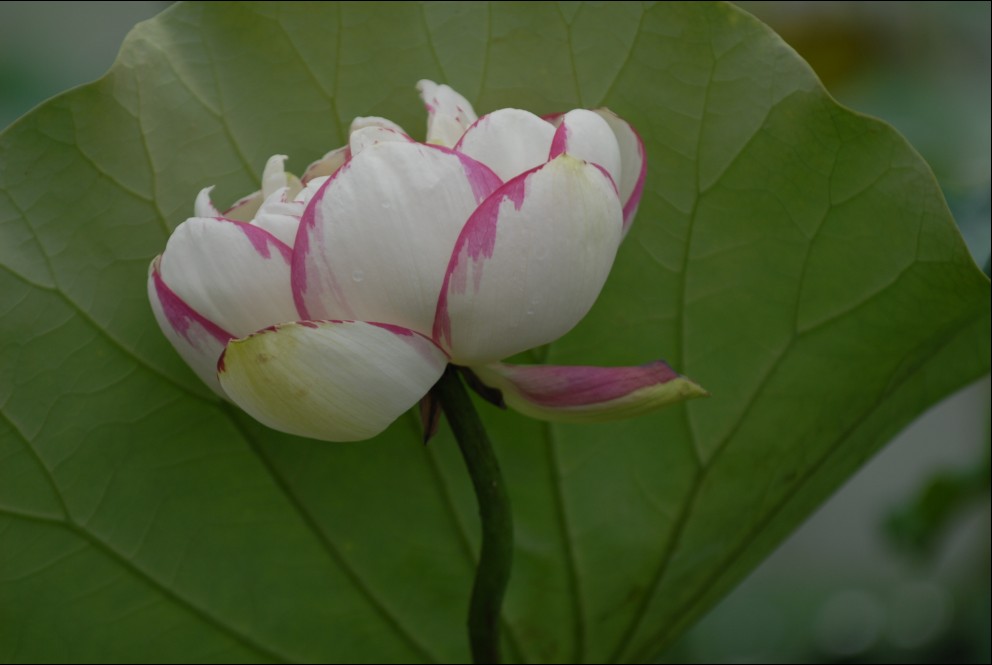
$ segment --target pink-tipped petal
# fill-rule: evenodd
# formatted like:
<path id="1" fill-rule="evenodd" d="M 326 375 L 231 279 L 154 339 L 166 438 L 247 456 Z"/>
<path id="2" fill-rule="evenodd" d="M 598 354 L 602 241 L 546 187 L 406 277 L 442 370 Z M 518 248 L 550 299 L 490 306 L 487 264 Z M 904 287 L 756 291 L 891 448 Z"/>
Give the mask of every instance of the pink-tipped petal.
<path id="1" fill-rule="evenodd" d="M 396 327 L 360 322 L 302 321 L 277 325 L 229 344 L 217 367 L 220 383 L 229 397 L 257 420 L 275 429 L 297 435 L 329 441 L 353 441 L 374 437 L 422 398 L 443 373 L 447 361 L 445 354 L 426 338 L 411 331 Z"/>
<path id="2" fill-rule="evenodd" d="M 290 285 L 290 248 L 266 231 L 251 224 L 218 218 L 191 218 L 179 226 L 170 238 L 160 264 L 161 277 L 166 285 L 192 308 L 235 336 L 240 337 L 274 323 L 299 319 L 293 301 Z"/>
<path id="3" fill-rule="evenodd" d="M 414 142 L 411 138 L 405 134 L 387 127 L 372 125 L 357 129 L 351 133 L 349 140 L 349 146 L 352 157 L 356 156 L 366 148 L 377 143 L 393 141 L 394 142 Z"/>
<path id="4" fill-rule="evenodd" d="M 621 160 L 621 178 L 618 183 L 619 193 L 623 206 L 625 234 L 630 227 L 642 196 L 647 169 L 646 154 L 642 140 L 636 131 L 630 124 L 608 109 L 603 108 L 594 111 L 606 121 L 615 135 L 619 147 Z"/>
<path id="5" fill-rule="evenodd" d="M 565 114 L 556 130 L 550 149 L 549 158 L 554 158 L 563 153 L 600 166 L 607 171 L 618 188 L 622 177 L 621 153 L 613 131 L 605 120 L 595 112 L 582 109 L 576 109 Z"/>
<path id="6" fill-rule="evenodd" d="M 417 88 L 428 112 L 427 142 L 450 147 L 454 146 L 468 128 L 478 119 L 471 104 L 461 95 L 445 84 L 440 85 L 428 80 L 422 80 L 417 83 Z"/>
<path id="7" fill-rule="evenodd" d="M 662 360 L 639 366 L 621 367 L 559 366 L 528 366 L 497 363 L 472 368 L 477 376 L 486 384 L 501 391 L 508 406 L 531 417 L 551 421 L 584 423 L 609 421 L 641 415 L 684 400 L 709 395 L 700 385 L 679 374 Z"/>
<path id="8" fill-rule="evenodd" d="M 461 154 L 427 145 L 403 142 L 385 142 L 366 147 L 320 189 L 306 208 L 296 242 L 293 260 L 293 291 L 300 314 L 309 319 L 349 319 L 389 321 L 429 335 L 440 288 L 452 247 L 465 222 L 478 204 L 502 182 L 485 166 Z"/>
<path id="9" fill-rule="evenodd" d="M 611 179 L 600 167 L 563 154 L 549 163 L 515 178 L 496 191 L 474 213 L 459 236 L 447 268 L 433 326 L 433 338 L 451 354 L 454 363 L 468 365 L 491 362 L 559 338 L 582 319 L 595 301 L 610 271 L 622 234 L 622 211 Z"/>
<path id="10" fill-rule="evenodd" d="M 485 164 L 505 181 L 546 162 L 555 133 L 555 127 L 533 114 L 519 109 L 506 108 L 483 116 L 466 131 L 456 146 L 457 150 Z"/>
<path id="11" fill-rule="evenodd" d="M 166 337 L 184 360 L 204 382 L 218 395 L 225 396 L 216 375 L 216 364 L 228 341 L 233 338 L 231 334 L 195 310 L 167 286 L 160 274 L 160 256 L 155 258 L 149 267 L 148 295 L 155 318 Z"/>

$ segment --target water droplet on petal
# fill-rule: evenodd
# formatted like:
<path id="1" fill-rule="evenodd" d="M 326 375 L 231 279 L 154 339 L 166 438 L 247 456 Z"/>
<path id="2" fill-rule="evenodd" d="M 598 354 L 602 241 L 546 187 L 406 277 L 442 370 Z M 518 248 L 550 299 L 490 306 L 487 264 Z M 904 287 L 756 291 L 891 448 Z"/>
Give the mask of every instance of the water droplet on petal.
<path id="1" fill-rule="evenodd" d="M 388 201 L 382 201 L 381 203 L 381 207 L 385 209 L 387 209 L 391 207 L 391 203 Z"/>
<path id="2" fill-rule="evenodd" d="M 364 277 L 364 272 L 359 269 L 355 269 L 352 273 L 352 280 L 357 283 L 362 281 Z"/>

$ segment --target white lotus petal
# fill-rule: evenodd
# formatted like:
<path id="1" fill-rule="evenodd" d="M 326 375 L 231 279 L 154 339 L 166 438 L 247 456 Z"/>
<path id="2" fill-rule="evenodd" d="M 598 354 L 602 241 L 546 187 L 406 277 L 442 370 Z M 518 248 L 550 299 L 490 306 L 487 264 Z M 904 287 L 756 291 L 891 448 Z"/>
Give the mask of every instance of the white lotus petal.
<path id="1" fill-rule="evenodd" d="M 513 179 L 491 195 L 470 218 L 459 237 L 446 272 L 433 329 L 433 339 L 449 352 L 456 364 L 471 365 L 490 362 L 551 341 L 566 333 L 587 313 L 602 288 L 611 267 L 622 233 L 621 206 L 611 179 L 600 167 L 563 154 L 549 163 Z"/>
<path id="2" fill-rule="evenodd" d="M 396 142 L 413 142 L 413 140 L 405 134 L 386 127 L 376 126 L 366 126 L 358 129 L 351 133 L 349 140 L 349 147 L 353 158 L 366 148 L 377 143 L 393 141 Z"/>
<path id="3" fill-rule="evenodd" d="M 628 230 L 635 215 L 642 196 L 647 167 L 644 146 L 640 137 L 631 125 L 607 108 L 594 111 L 607 122 L 616 137 L 621 157 L 621 179 L 617 183 L 621 200 L 623 204 L 625 231 Z"/>
<path id="4" fill-rule="evenodd" d="M 368 127 L 378 127 L 392 130 L 401 134 L 407 134 L 399 125 L 392 121 L 385 118 L 374 116 L 356 117 L 352 122 L 349 129 L 349 135 L 360 129 Z"/>
<path id="5" fill-rule="evenodd" d="M 360 322 L 301 322 L 278 325 L 229 344 L 218 366 L 220 383 L 231 399 L 256 419 L 273 428 L 302 436 L 331 441 L 349 441 L 366 439 L 376 435 L 417 402 L 442 375 L 447 361 L 445 354 L 426 338 L 403 328 Z"/>
<path id="6" fill-rule="evenodd" d="M 263 202 L 251 224 L 267 231 L 291 248 L 294 244 L 299 222 L 305 208 L 305 203 L 297 200 L 285 200 L 289 192 L 289 187 L 283 187 L 274 192 Z"/>
<path id="7" fill-rule="evenodd" d="M 165 284 L 192 308 L 236 337 L 241 337 L 275 322 L 292 321 L 300 318 L 295 309 L 290 288 L 290 248 L 268 232 L 250 224 L 218 218 L 191 218 L 179 226 L 170 238 L 161 259 L 160 272 Z"/>
<path id="8" fill-rule="evenodd" d="M 212 202 L 211 195 L 214 186 L 210 186 L 202 189 L 198 194 L 195 200 L 194 207 L 194 217 L 216 217 L 222 215 Z"/>
<path id="9" fill-rule="evenodd" d="M 428 111 L 427 142 L 449 147 L 454 146 L 468 127 L 477 120 L 477 116 L 471 104 L 461 95 L 445 84 L 440 85 L 428 80 L 422 80 L 417 83 L 417 88 Z"/>
<path id="10" fill-rule="evenodd" d="M 307 168 L 302 178 L 302 184 L 307 185 L 313 180 L 319 177 L 325 177 L 333 175 L 339 168 L 345 164 L 350 155 L 350 151 L 347 145 L 328 152 L 320 159 L 310 164 Z"/>
<path id="11" fill-rule="evenodd" d="M 616 136 L 605 119 L 595 112 L 582 109 L 576 109 L 565 114 L 555 133 L 550 152 L 550 158 L 566 153 L 585 161 L 600 165 L 609 173 L 618 189 L 622 178 L 621 155 Z"/>
<path id="12" fill-rule="evenodd" d="M 555 135 L 555 127 L 530 112 L 509 108 L 499 110 L 482 117 L 466 130 L 455 149 L 487 165 L 504 181 L 508 180 L 547 161 L 552 141 Z"/>
<path id="13" fill-rule="evenodd" d="M 452 247 L 470 213 L 502 183 L 488 168 L 466 156 L 438 147 L 406 142 L 386 142 L 370 146 L 357 155 L 317 192 L 304 213 L 293 259 L 293 289 L 298 310 L 305 319 L 347 319 L 385 321 L 429 334 L 440 288 Z"/>
<path id="14" fill-rule="evenodd" d="M 160 255 L 152 263 L 149 270 L 148 289 L 149 300 L 155 317 L 164 334 L 183 359 L 204 382 L 217 394 L 226 397 L 216 374 L 217 362 L 232 335 L 191 307 L 168 287 L 160 275 Z"/>

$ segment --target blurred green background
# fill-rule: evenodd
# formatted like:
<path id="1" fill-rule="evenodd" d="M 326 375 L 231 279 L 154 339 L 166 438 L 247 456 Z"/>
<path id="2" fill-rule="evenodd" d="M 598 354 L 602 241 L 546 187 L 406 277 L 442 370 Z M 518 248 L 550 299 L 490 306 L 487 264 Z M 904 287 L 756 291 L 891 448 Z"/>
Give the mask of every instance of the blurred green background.
<path id="1" fill-rule="evenodd" d="M 936 406 L 889 445 L 667 654 L 665 660 L 708 662 L 990 662 L 990 616 L 989 377 Z M 844 105 L 885 120 L 900 130 L 931 164 L 975 260 L 989 273 L 990 234 L 990 4 L 986 2 L 901 3 L 893 2 L 744 2 L 738 4 L 768 23 L 812 65 L 833 95 Z M 50 96 L 100 76 L 110 65 L 129 28 L 169 6 L 169 2 L 4 2 L 0 4 L 0 127 L 6 126 Z"/>

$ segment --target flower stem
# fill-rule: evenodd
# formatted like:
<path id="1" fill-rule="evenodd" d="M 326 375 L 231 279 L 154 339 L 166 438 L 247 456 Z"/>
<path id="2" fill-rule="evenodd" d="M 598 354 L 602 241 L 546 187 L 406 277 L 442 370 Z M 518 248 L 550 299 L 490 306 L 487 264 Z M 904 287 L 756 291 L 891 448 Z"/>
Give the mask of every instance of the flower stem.
<path id="1" fill-rule="evenodd" d="M 482 545 L 471 598 L 468 621 L 470 644 L 473 660 L 475 664 L 499 662 L 499 626 L 502 601 L 511 571 L 513 548 L 513 525 L 509 499 L 492 446 L 456 368 L 450 364 L 434 389 L 457 441 L 472 480 L 477 498 L 482 526 Z"/>

